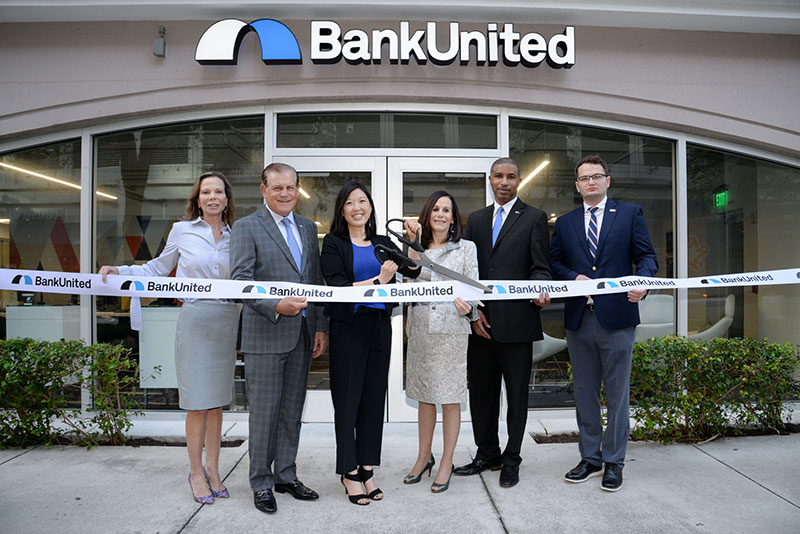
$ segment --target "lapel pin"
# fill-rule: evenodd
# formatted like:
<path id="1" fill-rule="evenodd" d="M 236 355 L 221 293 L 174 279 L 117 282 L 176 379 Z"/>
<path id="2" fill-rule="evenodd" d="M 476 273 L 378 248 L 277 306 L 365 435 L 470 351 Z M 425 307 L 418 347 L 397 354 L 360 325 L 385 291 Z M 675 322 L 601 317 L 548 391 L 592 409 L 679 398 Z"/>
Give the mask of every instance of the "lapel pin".
<path id="1" fill-rule="evenodd" d="M 610 210 L 609 208 L 609 212 L 615 213 L 616 211 L 616 209 L 615 208 L 611 208 Z"/>
<path id="2" fill-rule="evenodd" d="M 520 215 L 519 214 L 521 213 L 517 210 L 515 210 L 514 214 Z"/>

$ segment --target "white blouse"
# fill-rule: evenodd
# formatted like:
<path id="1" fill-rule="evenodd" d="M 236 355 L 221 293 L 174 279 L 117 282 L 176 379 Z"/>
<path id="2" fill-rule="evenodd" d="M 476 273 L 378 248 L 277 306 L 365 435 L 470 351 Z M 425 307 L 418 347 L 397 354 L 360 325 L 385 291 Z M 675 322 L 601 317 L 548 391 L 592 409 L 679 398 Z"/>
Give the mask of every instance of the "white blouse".
<path id="1" fill-rule="evenodd" d="M 184 278 L 230 279 L 230 228 L 225 224 L 220 240 L 215 242 L 212 228 L 200 217 L 192 221 L 181 221 L 174 224 L 169 234 L 166 245 L 159 256 L 142 265 L 117 266 L 121 275 L 156 276 L 167 277 L 177 265 L 176 277 Z M 189 302 L 193 299 L 185 299 Z"/>

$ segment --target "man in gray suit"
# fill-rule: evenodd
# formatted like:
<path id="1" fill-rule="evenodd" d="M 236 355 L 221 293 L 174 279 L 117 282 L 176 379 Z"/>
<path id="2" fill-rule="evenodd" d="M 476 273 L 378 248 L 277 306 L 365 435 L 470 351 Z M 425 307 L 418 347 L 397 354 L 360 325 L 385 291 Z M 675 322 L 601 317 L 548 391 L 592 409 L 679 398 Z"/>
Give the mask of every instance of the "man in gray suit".
<path id="1" fill-rule="evenodd" d="M 310 361 L 322 354 L 328 344 L 327 321 L 322 315 L 321 307 L 309 305 L 304 297 L 287 297 L 280 299 L 243 299 L 241 350 L 244 354 L 248 400 L 250 404 L 249 425 L 249 477 L 256 509 L 272 514 L 278 509 L 273 491 L 292 494 L 294 498 L 302 500 L 318 499 L 318 494 L 298 481 L 295 464 Z M 262 171 L 260 188 L 266 204 L 258 211 L 236 222 L 231 233 L 231 273 L 234 280 L 282 281 L 323 285 L 315 223 L 294 213 L 299 186 L 298 175 L 293 167 L 280 163 L 272 163 Z"/>

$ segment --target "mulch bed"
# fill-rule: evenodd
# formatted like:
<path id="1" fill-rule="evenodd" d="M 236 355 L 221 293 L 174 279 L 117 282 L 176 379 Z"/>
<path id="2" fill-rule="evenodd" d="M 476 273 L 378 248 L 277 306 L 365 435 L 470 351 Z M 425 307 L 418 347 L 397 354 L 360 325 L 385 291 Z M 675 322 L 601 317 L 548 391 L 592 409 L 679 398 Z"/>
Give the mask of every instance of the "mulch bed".
<path id="1" fill-rule="evenodd" d="M 578 442 L 578 433 L 554 434 L 549 434 L 529 433 L 537 444 L 568 443 L 573 443 Z M 732 427 L 728 427 L 725 432 L 708 440 L 710 441 L 719 437 L 734 437 L 775 435 L 777 433 L 761 429 L 744 429 Z M 800 433 L 800 424 L 789 423 L 782 432 L 776 435 L 788 435 L 794 433 Z M 631 441 L 635 441 L 631 437 Z"/>

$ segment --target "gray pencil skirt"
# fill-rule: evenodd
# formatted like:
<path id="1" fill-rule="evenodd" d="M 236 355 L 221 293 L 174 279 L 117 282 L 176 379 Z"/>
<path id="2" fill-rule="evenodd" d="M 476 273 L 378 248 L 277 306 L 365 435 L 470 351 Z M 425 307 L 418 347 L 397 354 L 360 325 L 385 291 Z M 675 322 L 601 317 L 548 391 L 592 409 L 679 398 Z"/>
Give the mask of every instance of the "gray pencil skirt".
<path id="1" fill-rule="evenodd" d="M 242 304 L 216 301 L 195 301 L 182 304 L 176 328 L 175 361 L 179 395 L 179 405 L 182 410 L 206 410 L 227 405 L 231 403 L 239 316 Z"/>

